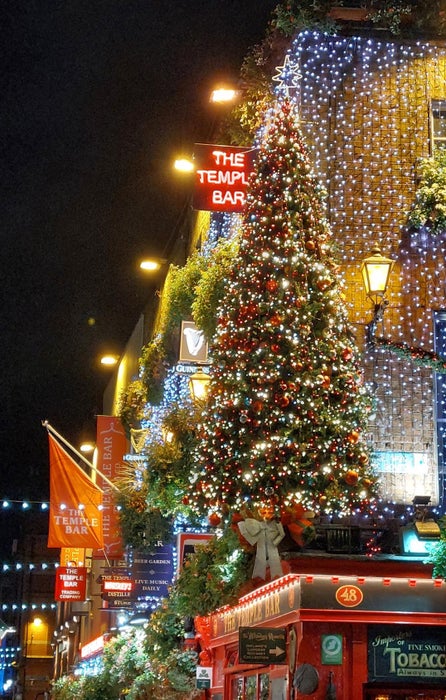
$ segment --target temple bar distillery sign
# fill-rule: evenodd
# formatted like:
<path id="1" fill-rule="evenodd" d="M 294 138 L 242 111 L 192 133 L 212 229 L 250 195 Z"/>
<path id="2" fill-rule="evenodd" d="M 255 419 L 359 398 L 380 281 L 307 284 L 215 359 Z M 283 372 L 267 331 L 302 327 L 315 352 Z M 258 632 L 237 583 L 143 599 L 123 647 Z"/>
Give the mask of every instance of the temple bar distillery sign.
<path id="1" fill-rule="evenodd" d="M 446 639 L 444 628 L 440 628 L 416 626 L 408 628 L 398 626 L 370 625 L 368 636 L 368 665 L 369 681 L 401 682 L 440 683 L 444 685 L 446 681 Z"/>

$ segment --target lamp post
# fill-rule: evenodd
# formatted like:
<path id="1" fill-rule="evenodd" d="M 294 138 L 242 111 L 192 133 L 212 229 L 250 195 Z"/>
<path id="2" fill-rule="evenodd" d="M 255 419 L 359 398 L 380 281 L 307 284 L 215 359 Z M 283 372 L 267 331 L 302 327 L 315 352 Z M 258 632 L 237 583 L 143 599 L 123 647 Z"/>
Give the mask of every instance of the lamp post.
<path id="1" fill-rule="evenodd" d="M 370 255 L 361 262 L 361 272 L 367 296 L 371 299 L 374 305 L 372 321 L 367 325 L 366 338 L 368 345 L 373 344 L 377 323 L 382 320 L 385 309 L 389 303 L 385 296 L 387 289 L 389 278 L 394 265 L 394 261 L 383 256 L 379 247 L 375 245 Z"/>

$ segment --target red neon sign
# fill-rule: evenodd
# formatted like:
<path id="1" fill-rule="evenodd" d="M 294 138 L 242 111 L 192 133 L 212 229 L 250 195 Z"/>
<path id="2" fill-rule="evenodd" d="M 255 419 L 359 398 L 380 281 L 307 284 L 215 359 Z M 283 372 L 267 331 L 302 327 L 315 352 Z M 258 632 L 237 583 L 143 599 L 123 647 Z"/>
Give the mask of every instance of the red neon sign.
<path id="1" fill-rule="evenodd" d="M 102 651 L 104 647 L 104 641 L 105 643 L 104 635 L 100 635 L 100 636 L 82 646 L 81 651 L 81 658 L 85 659 L 98 653 Z"/>
<path id="2" fill-rule="evenodd" d="M 102 586 L 104 592 L 119 592 L 117 591 L 131 592 L 133 588 L 133 582 L 130 580 L 104 580 Z"/>
<path id="3" fill-rule="evenodd" d="M 214 145 L 207 144 L 195 144 L 194 152 L 195 166 L 195 184 L 193 202 L 193 207 L 199 210 L 233 212 L 241 212 L 245 206 L 247 185 L 253 166 L 253 158 L 255 150 L 251 148 Z"/>

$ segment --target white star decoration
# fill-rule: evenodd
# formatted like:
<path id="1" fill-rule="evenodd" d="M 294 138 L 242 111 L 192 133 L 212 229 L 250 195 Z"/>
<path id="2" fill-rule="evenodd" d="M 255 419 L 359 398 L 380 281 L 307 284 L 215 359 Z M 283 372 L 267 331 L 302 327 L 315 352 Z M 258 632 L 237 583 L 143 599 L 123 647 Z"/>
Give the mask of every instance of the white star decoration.
<path id="1" fill-rule="evenodd" d="M 289 54 L 287 54 L 284 61 L 283 65 L 275 67 L 277 72 L 273 77 L 272 80 L 277 83 L 277 92 L 286 96 L 289 97 L 290 90 L 299 88 L 299 81 L 302 77 L 302 75 L 299 71 L 299 65 L 298 61 L 292 61 Z"/>

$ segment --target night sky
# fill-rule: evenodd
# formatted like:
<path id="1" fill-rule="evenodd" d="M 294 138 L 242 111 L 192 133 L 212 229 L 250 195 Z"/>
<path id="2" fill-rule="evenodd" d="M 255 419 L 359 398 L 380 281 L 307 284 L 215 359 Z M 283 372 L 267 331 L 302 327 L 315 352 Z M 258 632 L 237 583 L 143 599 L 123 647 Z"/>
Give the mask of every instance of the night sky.
<path id="1" fill-rule="evenodd" d="M 136 260 L 147 251 L 160 254 L 166 249 L 185 199 L 185 189 L 170 167 L 178 150 L 192 150 L 193 141 L 205 141 L 213 118 L 207 98 L 216 78 L 238 78 L 240 65 L 250 46 L 262 40 L 275 0 L 2 0 L 0 120 L 1 252 L 0 293 L 1 352 L 0 361 L 0 498 L 31 499 L 48 497 L 47 435 L 40 422 L 45 419 L 75 445 L 85 428 L 94 426 L 94 416 L 102 411 L 102 394 L 108 379 L 97 363 L 98 354 L 108 347 L 121 351 L 147 302 L 155 298 L 155 288 L 138 272 Z"/>

